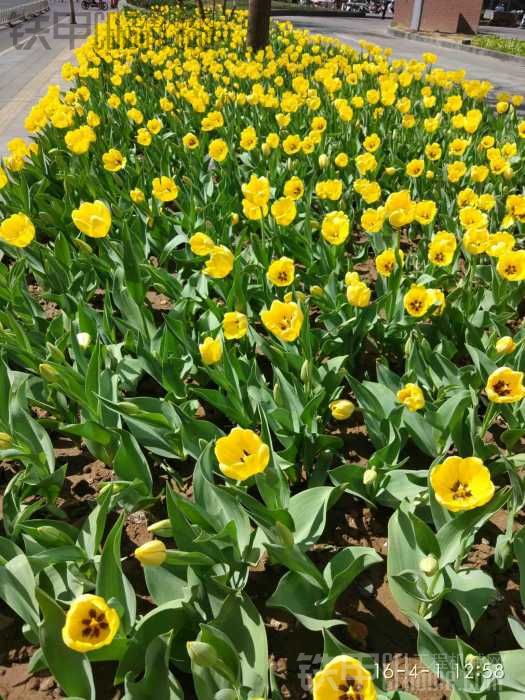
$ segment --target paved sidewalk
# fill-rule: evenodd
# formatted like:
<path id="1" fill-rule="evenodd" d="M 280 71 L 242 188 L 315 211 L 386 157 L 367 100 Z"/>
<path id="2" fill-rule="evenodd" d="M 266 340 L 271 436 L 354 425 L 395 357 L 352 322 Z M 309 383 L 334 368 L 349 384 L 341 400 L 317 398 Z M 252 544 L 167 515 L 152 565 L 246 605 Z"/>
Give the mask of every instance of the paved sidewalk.
<path id="1" fill-rule="evenodd" d="M 46 91 L 49 84 L 63 84 L 61 77 L 61 68 L 64 62 L 74 59 L 73 50 L 85 42 L 87 36 L 93 32 L 97 23 L 104 19 L 107 13 L 95 10 L 89 11 L 77 10 L 77 25 L 71 25 L 69 17 L 69 3 L 55 3 L 45 19 L 20 24 L 13 28 L 0 28 L 0 154 L 5 153 L 6 144 L 13 137 L 27 135 L 23 126 L 24 119 L 31 108 Z"/>

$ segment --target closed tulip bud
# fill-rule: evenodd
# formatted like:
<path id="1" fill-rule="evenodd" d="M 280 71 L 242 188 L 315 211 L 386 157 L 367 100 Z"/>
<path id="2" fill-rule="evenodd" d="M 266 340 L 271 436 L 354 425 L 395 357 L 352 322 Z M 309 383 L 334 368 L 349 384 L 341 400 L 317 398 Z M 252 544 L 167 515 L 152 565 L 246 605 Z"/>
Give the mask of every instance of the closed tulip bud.
<path id="1" fill-rule="evenodd" d="M 55 345 L 49 342 L 46 342 L 46 348 L 49 354 L 53 360 L 60 363 L 64 361 L 65 359 L 64 353 Z"/>
<path id="2" fill-rule="evenodd" d="M 232 225 L 235 225 L 239 223 L 239 216 L 237 213 L 233 212 L 232 214 L 231 212 L 231 221 Z"/>
<path id="3" fill-rule="evenodd" d="M 389 166 L 385 168 L 385 174 L 389 175 L 393 175 L 396 171 L 396 168 L 392 166 Z"/>
<path id="4" fill-rule="evenodd" d="M 199 350 L 202 361 L 207 365 L 217 364 L 221 359 L 223 354 L 223 348 L 220 339 L 215 339 L 209 336 L 203 340 L 203 343 L 199 344 Z"/>
<path id="5" fill-rule="evenodd" d="M 340 421 L 348 419 L 352 415 L 355 410 L 355 405 L 349 400 L 340 399 L 330 403 L 329 406 L 331 413 L 332 417 L 336 420 Z"/>
<path id="6" fill-rule="evenodd" d="M 92 339 L 89 333 L 85 332 L 81 332 L 76 335 L 76 340 L 78 344 L 81 349 L 86 349 L 90 346 Z"/>
<path id="7" fill-rule="evenodd" d="M 185 175 L 184 174 L 181 178 L 182 182 L 187 185 L 190 186 L 194 185 L 193 184 L 192 179 Z"/>
<path id="8" fill-rule="evenodd" d="M 363 482 L 365 486 L 371 485 L 374 484 L 377 478 L 377 471 L 373 468 L 368 468 L 370 469 L 366 469 L 363 475 Z"/>
<path id="9" fill-rule="evenodd" d="M 56 547 L 58 546 L 71 544 L 71 539 L 64 533 L 57 528 L 52 526 L 44 525 L 36 528 L 37 532 L 46 543 L 50 546 Z"/>
<path id="10" fill-rule="evenodd" d="M 273 396 L 275 403 L 279 404 L 281 402 L 282 398 L 282 391 L 280 386 L 279 383 L 275 383 L 273 387 Z"/>
<path id="11" fill-rule="evenodd" d="M 325 169 L 328 167 L 330 160 L 329 162 L 329 157 L 325 154 L 321 154 L 318 160 L 319 166 L 321 169 Z"/>
<path id="12" fill-rule="evenodd" d="M 497 353 L 502 354 L 510 354 L 515 350 L 516 346 L 515 342 L 511 336 L 502 336 L 496 343 L 495 347 Z"/>
<path id="13" fill-rule="evenodd" d="M 130 416 L 138 415 L 141 411 L 140 408 L 131 402 L 127 401 L 122 401 L 117 403 L 117 408 L 123 413 Z"/>
<path id="14" fill-rule="evenodd" d="M 481 658 L 473 654 L 467 654 L 465 657 L 465 662 L 468 666 L 475 667 L 477 666 Z"/>
<path id="15" fill-rule="evenodd" d="M 198 641 L 190 641 L 186 644 L 187 648 L 188 654 L 192 663 L 205 668 L 212 667 L 216 667 L 219 663 L 219 659 L 217 653 L 213 647 L 206 643 Z"/>
<path id="16" fill-rule="evenodd" d="M 426 178 L 429 179 L 433 179 L 434 177 L 434 171 L 430 170 L 427 170 L 426 174 Z"/>
<path id="17" fill-rule="evenodd" d="M 159 566 L 163 564 L 166 559 L 166 546 L 161 540 L 154 540 L 147 542 L 136 549 L 135 548 L 134 556 L 139 561 L 142 566 Z"/>
<path id="18" fill-rule="evenodd" d="M 159 536 L 171 536 L 172 530 L 171 521 L 168 519 L 164 519 L 152 524 L 147 528 L 148 532 L 155 534 Z"/>
<path id="19" fill-rule="evenodd" d="M 39 372 L 41 377 L 50 383 L 54 383 L 58 381 L 60 374 L 54 367 L 47 363 L 43 363 L 39 365 Z"/>
<path id="20" fill-rule="evenodd" d="M 116 493 L 123 490 L 127 485 L 127 481 L 126 483 L 118 482 L 106 482 L 99 487 L 97 486 L 99 493 L 102 495 L 109 490 L 113 493 Z"/>
<path id="21" fill-rule="evenodd" d="M 514 553 L 512 544 L 508 536 L 504 534 L 499 534 L 496 540 L 496 545 L 494 555 L 494 559 L 497 566 L 501 571 L 505 571 L 512 565 L 514 558 Z"/>
<path id="22" fill-rule="evenodd" d="M 12 444 L 12 436 L 9 434 L 4 432 L 0 432 L 0 450 L 6 450 L 10 448 Z"/>
<path id="23" fill-rule="evenodd" d="M 89 255 L 93 253 L 93 248 L 86 242 L 82 239 L 76 238 L 78 239 L 73 239 L 73 243 L 78 250 L 82 253 L 88 254 Z"/>
<path id="24" fill-rule="evenodd" d="M 263 143 L 261 147 L 262 154 L 266 157 L 269 157 L 271 153 L 271 148 L 267 143 Z"/>
<path id="25" fill-rule="evenodd" d="M 302 365 L 301 369 L 300 374 L 301 381 L 305 383 L 308 382 L 311 377 L 311 368 L 310 364 L 308 360 L 305 360 Z"/>
<path id="26" fill-rule="evenodd" d="M 310 287 L 310 295 L 316 297 L 322 297 L 324 294 L 324 289 L 318 285 L 314 285 Z"/>
<path id="27" fill-rule="evenodd" d="M 434 555 L 430 554 L 420 560 L 419 565 L 419 570 L 427 576 L 431 576 L 435 574 L 438 568 L 438 561 Z"/>

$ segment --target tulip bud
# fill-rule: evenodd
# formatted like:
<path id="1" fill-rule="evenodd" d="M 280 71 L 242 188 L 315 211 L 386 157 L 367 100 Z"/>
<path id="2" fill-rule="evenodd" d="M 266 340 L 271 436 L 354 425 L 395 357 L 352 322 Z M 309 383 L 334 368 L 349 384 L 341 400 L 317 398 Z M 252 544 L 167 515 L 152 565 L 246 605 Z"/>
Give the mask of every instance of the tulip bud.
<path id="1" fill-rule="evenodd" d="M 43 363 L 39 365 L 39 372 L 41 377 L 50 383 L 54 383 L 58 381 L 60 375 L 58 371 L 54 367 L 47 363 Z"/>
<path id="2" fill-rule="evenodd" d="M 314 285 L 310 287 L 310 295 L 314 296 L 315 297 L 322 297 L 324 294 L 324 289 L 318 285 Z"/>
<path id="3" fill-rule="evenodd" d="M 282 399 L 282 391 L 279 383 L 275 383 L 273 387 L 273 397 L 276 404 L 280 403 Z"/>
<path id="4" fill-rule="evenodd" d="M 130 416 L 138 415 L 141 411 L 140 408 L 131 402 L 127 401 L 121 401 L 116 404 L 118 409 L 123 413 Z"/>
<path id="5" fill-rule="evenodd" d="M 426 173 L 426 178 L 429 179 L 433 179 L 434 177 L 434 171 L 430 170 L 427 170 Z"/>
<path id="6" fill-rule="evenodd" d="M 59 363 L 64 362 L 65 358 L 64 353 L 55 345 L 49 342 L 46 342 L 46 348 L 49 354 L 53 360 Z"/>
<path id="7" fill-rule="evenodd" d="M 467 654 L 465 657 L 465 661 L 466 665 L 468 665 L 474 668 L 477 667 L 480 659 L 481 658 L 473 654 Z"/>
<path id="8" fill-rule="evenodd" d="M 51 547 L 56 547 L 71 544 L 71 540 L 67 535 L 57 528 L 52 526 L 44 525 L 36 528 L 36 529 L 44 544 Z"/>
<path id="9" fill-rule="evenodd" d="M 329 157 L 325 154 L 321 154 L 318 160 L 319 166 L 321 169 L 325 169 L 328 167 L 329 163 Z"/>
<path id="10" fill-rule="evenodd" d="M 505 571 L 512 565 L 514 558 L 514 553 L 512 544 L 509 538 L 506 534 L 501 534 L 497 536 L 494 557 L 496 565 L 500 571 Z"/>
<path id="11" fill-rule="evenodd" d="M 239 223 L 239 216 L 237 213 L 233 212 L 231 214 L 231 221 L 232 225 L 235 225 Z"/>
<path id="12" fill-rule="evenodd" d="M 302 365 L 300 373 L 300 377 L 302 382 L 304 383 L 308 382 L 311 377 L 311 368 L 309 360 L 305 360 Z"/>
<path id="13" fill-rule="evenodd" d="M 262 154 L 266 157 L 269 157 L 271 153 L 271 148 L 267 143 L 263 143 L 261 147 Z"/>
<path id="14" fill-rule="evenodd" d="M 164 519 L 152 524 L 147 528 L 148 532 L 155 534 L 159 536 L 171 536 L 172 530 L 171 521 L 168 519 Z"/>
<path id="15" fill-rule="evenodd" d="M 88 348 L 91 343 L 92 338 L 91 337 L 89 333 L 85 332 L 79 332 L 76 336 L 76 340 L 80 348 L 84 350 Z"/>
<path id="16" fill-rule="evenodd" d="M 329 408 L 334 419 L 339 421 L 346 420 L 351 417 L 351 416 L 355 410 L 355 405 L 350 400 L 338 399 L 340 400 L 333 401 L 329 404 Z"/>
<path id="17" fill-rule="evenodd" d="M 371 485 L 374 484 L 377 478 L 377 471 L 373 468 L 368 468 L 370 469 L 366 469 L 363 475 L 363 482 L 365 486 Z"/>
<path id="18" fill-rule="evenodd" d="M 393 175 L 396 171 L 396 168 L 391 166 L 389 166 L 385 168 L 385 174 L 389 175 Z"/>
<path id="19" fill-rule="evenodd" d="M 198 641 L 188 641 L 186 646 L 187 648 L 188 654 L 192 663 L 205 668 L 208 667 L 216 667 L 219 663 L 219 659 L 216 651 L 211 645 Z"/>
<path id="20" fill-rule="evenodd" d="M 166 546 L 161 540 L 152 540 L 135 549 L 134 556 L 140 562 L 142 566 L 159 566 L 163 564 L 166 559 Z"/>
<path id="21" fill-rule="evenodd" d="M 73 239 L 73 243 L 75 246 L 80 252 L 88 254 L 88 255 L 93 253 L 93 248 L 87 243 L 82 239 L 76 238 L 77 239 Z"/>
<path id="22" fill-rule="evenodd" d="M 10 448 L 12 444 L 12 436 L 9 434 L 4 432 L 0 432 L 0 450 L 6 450 Z"/>
<path id="23" fill-rule="evenodd" d="M 497 341 L 495 346 L 496 350 L 499 354 L 510 354 L 515 350 L 516 346 L 515 342 L 511 336 L 503 336 Z"/>
<path id="24" fill-rule="evenodd" d="M 420 560 L 419 565 L 419 570 L 427 576 L 431 576 L 435 574 L 438 568 L 438 561 L 434 555 L 430 554 Z"/>

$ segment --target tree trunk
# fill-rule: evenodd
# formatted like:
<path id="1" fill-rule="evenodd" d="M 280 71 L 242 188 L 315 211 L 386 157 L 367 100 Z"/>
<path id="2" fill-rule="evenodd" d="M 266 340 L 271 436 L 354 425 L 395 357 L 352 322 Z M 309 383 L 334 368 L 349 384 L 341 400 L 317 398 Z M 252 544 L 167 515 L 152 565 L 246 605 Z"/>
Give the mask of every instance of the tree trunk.
<path id="1" fill-rule="evenodd" d="M 74 0 L 70 0 L 70 16 L 71 24 L 76 24 L 76 16 L 74 4 Z"/>
<path id="2" fill-rule="evenodd" d="M 247 39 L 248 46 L 252 47 L 255 52 L 263 48 L 268 44 L 269 38 L 271 0 L 249 0 L 248 28 Z"/>
<path id="3" fill-rule="evenodd" d="M 225 15 L 226 15 L 227 5 L 227 0 L 223 0 L 222 7 L 222 14 Z"/>
<path id="4" fill-rule="evenodd" d="M 205 13 L 203 4 L 202 0 L 197 0 L 197 3 L 200 15 L 203 20 L 205 17 Z"/>

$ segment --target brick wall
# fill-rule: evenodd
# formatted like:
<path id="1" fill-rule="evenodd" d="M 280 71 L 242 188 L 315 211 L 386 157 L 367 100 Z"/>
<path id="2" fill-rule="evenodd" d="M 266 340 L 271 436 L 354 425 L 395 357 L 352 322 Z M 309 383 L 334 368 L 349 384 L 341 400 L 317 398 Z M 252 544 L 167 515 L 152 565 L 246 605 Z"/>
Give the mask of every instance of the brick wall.
<path id="1" fill-rule="evenodd" d="M 475 33 L 477 29 L 482 6 L 482 0 L 423 0 L 423 8 L 420 26 L 421 31 L 433 31 L 447 33 Z M 394 22 L 406 28 L 410 28 L 413 8 L 415 0 L 395 0 Z"/>

